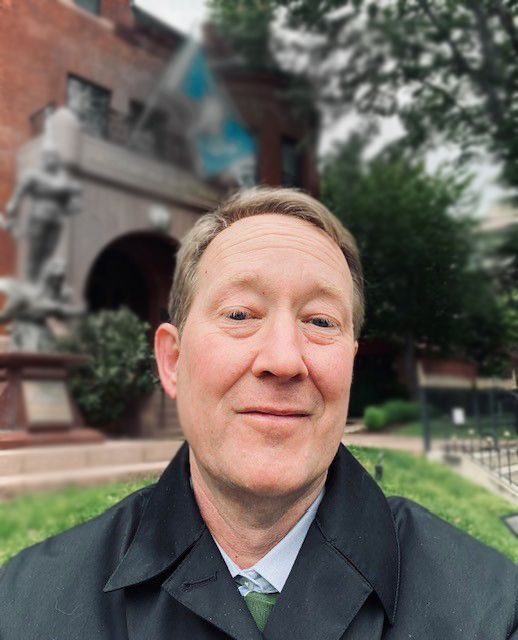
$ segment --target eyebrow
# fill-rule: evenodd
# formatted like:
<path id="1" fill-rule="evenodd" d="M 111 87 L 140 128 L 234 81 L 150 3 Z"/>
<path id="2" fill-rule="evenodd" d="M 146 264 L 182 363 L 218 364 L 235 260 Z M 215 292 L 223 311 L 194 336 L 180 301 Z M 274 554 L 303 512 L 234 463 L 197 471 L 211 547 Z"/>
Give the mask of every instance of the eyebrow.
<path id="1" fill-rule="evenodd" d="M 217 304 L 221 299 L 229 290 L 242 289 L 252 289 L 257 290 L 261 288 L 264 282 L 258 273 L 243 273 L 234 278 L 224 280 L 217 285 L 215 298 L 214 302 Z M 333 284 L 325 282 L 315 283 L 304 292 L 303 297 L 306 301 L 316 297 L 323 297 L 339 302 L 350 314 L 352 310 L 351 304 L 346 301 L 345 291 Z"/>

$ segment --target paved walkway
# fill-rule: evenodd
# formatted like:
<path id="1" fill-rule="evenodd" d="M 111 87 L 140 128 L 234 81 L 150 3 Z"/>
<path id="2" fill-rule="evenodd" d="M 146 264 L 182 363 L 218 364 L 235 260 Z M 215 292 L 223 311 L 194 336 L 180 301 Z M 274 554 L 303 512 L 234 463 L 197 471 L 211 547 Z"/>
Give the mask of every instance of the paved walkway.
<path id="1" fill-rule="evenodd" d="M 347 446 L 351 445 L 359 447 L 372 447 L 378 449 L 396 449 L 417 455 L 424 453 L 423 440 L 420 436 L 401 436 L 393 432 L 380 432 L 368 431 L 361 422 L 356 424 L 347 425 L 342 442 Z M 432 450 L 437 450 L 441 448 L 443 443 L 442 440 L 432 440 Z"/>
<path id="2" fill-rule="evenodd" d="M 346 432 L 342 440 L 342 442 L 347 446 L 351 445 L 378 448 L 383 448 L 401 450 L 415 454 L 419 454 L 423 453 L 423 440 L 419 437 L 401 436 L 384 433 L 375 433 L 367 431 L 348 433 Z M 437 447 L 437 442 L 433 443 L 434 448 Z"/>

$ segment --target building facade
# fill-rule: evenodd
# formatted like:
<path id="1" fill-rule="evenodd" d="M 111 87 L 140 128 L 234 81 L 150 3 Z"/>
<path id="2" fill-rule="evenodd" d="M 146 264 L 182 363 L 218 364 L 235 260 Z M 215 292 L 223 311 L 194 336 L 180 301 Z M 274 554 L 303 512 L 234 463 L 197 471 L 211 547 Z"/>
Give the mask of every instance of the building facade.
<path id="1" fill-rule="evenodd" d="M 0 0 L 0 212 L 7 202 L 22 171 L 39 165 L 43 145 L 50 132 L 53 144 L 82 188 L 81 213 L 69 219 L 58 251 L 67 263 L 67 281 L 78 301 L 84 300 L 91 311 L 127 305 L 154 327 L 166 318 L 167 296 L 174 270 L 174 257 L 179 241 L 203 213 L 214 206 L 224 193 L 220 185 L 198 175 L 193 150 L 185 136 L 185 116 L 180 105 L 156 106 L 154 98 L 165 72 L 184 46 L 184 36 L 131 6 L 130 0 Z M 257 146 L 256 182 L 273 185 L 288 184 L 316 193 L 319 188 L 312 147 L 300 144 L 314 124 L 300 121 L 282 94 L 283 75 L 273 71 L 251 71 L 231 65 L 216 74 L 233 100 L 245 125 L 252 132 Z M 0 229 L 0 276 L 20 274 L 23 248 L 18 253 L 10 235 Z M 171 421 L 162 411 L 162 423 Z"/>

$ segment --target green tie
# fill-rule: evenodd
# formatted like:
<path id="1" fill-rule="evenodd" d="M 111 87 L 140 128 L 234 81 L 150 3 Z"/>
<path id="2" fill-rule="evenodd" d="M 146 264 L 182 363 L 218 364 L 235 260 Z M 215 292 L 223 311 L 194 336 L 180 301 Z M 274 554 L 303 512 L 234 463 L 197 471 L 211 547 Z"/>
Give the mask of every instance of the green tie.
<path id="1" fill-rule="evenodd" d="M 260 593 L 252 591 L 245 596 L 244 598 L 250 612 L 261 632 L 264 630 L 269 616 L 274 606 L 279 595 L 279 592 L 271 593 Z"/>

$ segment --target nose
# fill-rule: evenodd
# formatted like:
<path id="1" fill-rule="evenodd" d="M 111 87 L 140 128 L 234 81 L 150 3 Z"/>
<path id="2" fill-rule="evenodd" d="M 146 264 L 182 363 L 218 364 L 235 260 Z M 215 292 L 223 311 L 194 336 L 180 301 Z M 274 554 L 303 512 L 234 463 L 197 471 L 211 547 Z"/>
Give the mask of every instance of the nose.
<path id="1" fill-rule="evenodd" d="M 281 381 L 302 380 L 306 378 L 309 372 L 304 359 L 304 339 L 296 320 L 288 313 L 283 313 L 267 322 L 258 335 L 259 343 L 252 367 L 252 372 L 256 377 L 274 376 Z"/>

